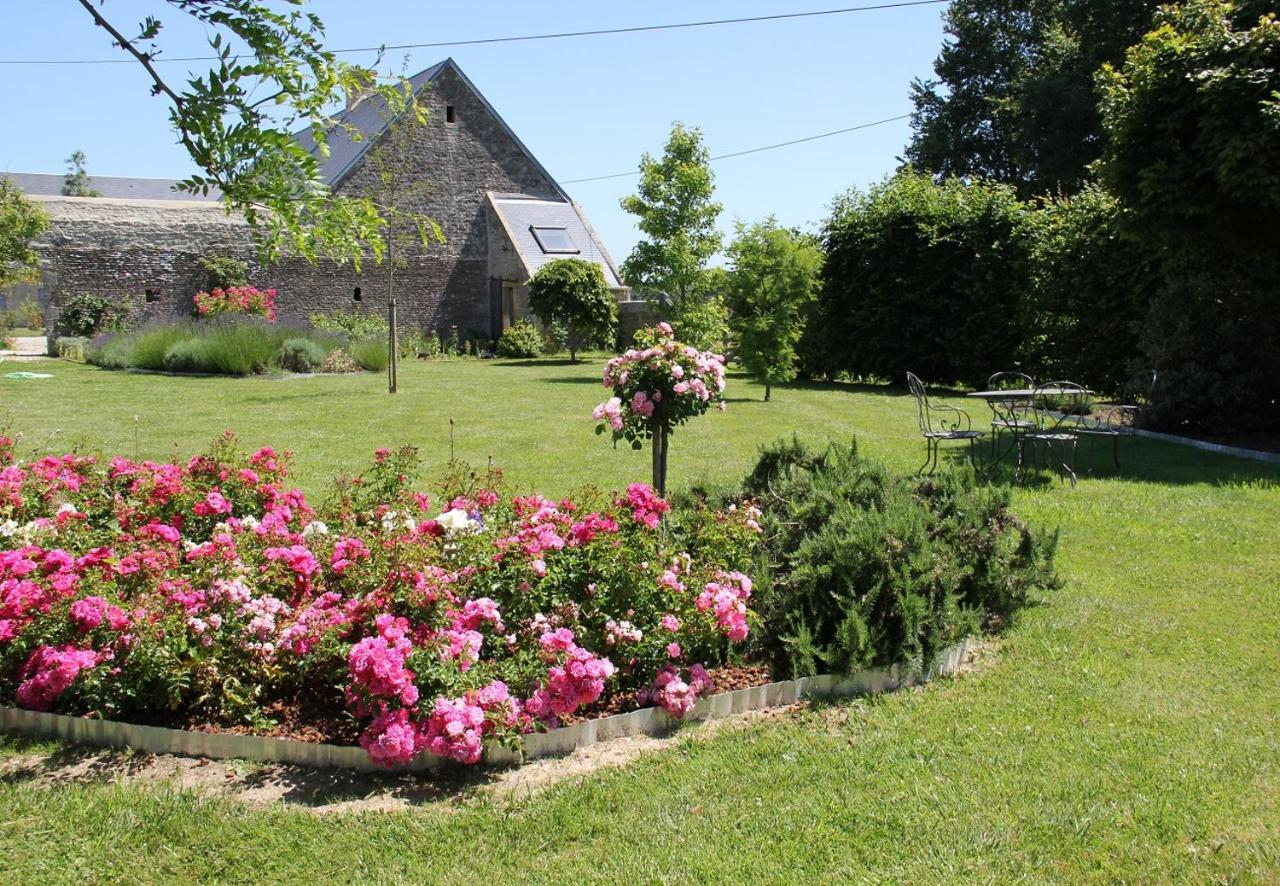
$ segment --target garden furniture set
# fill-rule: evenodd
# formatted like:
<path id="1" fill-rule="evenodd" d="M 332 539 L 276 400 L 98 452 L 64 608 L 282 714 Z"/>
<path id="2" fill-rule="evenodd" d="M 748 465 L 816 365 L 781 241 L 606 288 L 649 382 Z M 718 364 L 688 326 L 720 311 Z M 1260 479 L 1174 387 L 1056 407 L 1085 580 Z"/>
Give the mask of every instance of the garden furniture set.
<path id="1" fill-rule="evenodd" d="M 1093 403 L 1094 390 L 1067 380 L 1038 384 L 1028 375 L 1015 371 L 999 371 L 988 378 L 987 389 L 968 393 L 968 397 L 985 401 L 991 411 L 991 462 L 998 462 L 1007 454 L 1016 453 L 1015 479 L 1021 478 L 1028 461 L 1037 465 L 1043 452 L 1045 462 L 1056 465 L 1060 475 L 1076 483 L 1075 458 L 1079 438 L 1112 440 L 1112 460 L 1119 469 L 1119 438 L 1133 435 L 1151 398 L 1158 374 L 1148 369 L 1122 388 L 1120 399 L 1114 403 Z M 977 444 L 988 432 L 974 430 L 969 415 L 962 409 L 930 400 L 925 384 L 913 373 L 907 372 L 908 387 L 916 401 L 919 426 L 926 443 L 926 459 L 919 472 L 936 470 L 939 446 L 943 441 L 968 441 L 971 460 L 976 462 Z M 1010 444 L 1001 448 L 1001 437 L 1008 437 Z"/>

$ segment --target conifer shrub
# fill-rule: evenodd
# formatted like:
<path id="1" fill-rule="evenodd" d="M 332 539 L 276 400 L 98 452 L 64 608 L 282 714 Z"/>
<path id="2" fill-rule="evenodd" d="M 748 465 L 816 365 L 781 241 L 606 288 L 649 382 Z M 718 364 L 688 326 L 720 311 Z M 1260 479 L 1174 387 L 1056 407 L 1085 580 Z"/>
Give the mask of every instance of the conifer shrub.
<path id="1" fill-rule="evenodd" d="M 1057 587 L 1053 564 L 1057 533 L 1039 536 L 1011 511 L 1008 488 L 979 485 L 971 468 L 948 470 L 929 477 L 896 477 L 882 465 L 859 458 L 855 445 L 812 452 L 793 440 L 768 447 L 744 485 L 745 495 L 761 509 L 760 521 L 771 580 L 759 584 L 757 607 L 763 623 L 758 637 L 758 653 L 769 660 L 778 675 L 803 676 L 907 662 L 928 666 L 941 650 L 969 634 L 1006 625 L 1037 591 Z"/>

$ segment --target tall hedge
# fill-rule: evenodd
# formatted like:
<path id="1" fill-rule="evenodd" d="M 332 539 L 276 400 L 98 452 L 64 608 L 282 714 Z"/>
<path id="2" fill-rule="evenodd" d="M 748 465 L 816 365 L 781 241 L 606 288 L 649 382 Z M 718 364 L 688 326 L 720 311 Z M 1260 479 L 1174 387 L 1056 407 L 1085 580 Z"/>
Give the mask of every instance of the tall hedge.
<path id="1" fill-rule="evenodd" d="M 1071 197 L 1045 198 L 1030 216 L 1032 273 L 1023 312 L 1021 366 L 1038 380 L 1072 380 L 1106 393 L 1116 393 L 1139 367 L 1150 365 L 1151 359 L 1141 351 L 1145 317 L 1159 283 L 1159 264 L 1150 250 L 1122 235 L 1118 200 L 1094 184 Z"/>
<path id="2" fill-rule="evenodd" d="M 824 232 L 826 254 L 822 290 L 812 313 L 803 349 L 807 371 L 814 374 L 885 378 L 900 381 L 907 370 L 932 382 L 981 384 L 991 373 L 1011 367 L 1018 351 L 1020 302 L 1030 276 L 1028 210 L 1010 186 L 950 179 L 940 183 L 907 168 L 864 193 L 854 190 L 837 200 Z"/>

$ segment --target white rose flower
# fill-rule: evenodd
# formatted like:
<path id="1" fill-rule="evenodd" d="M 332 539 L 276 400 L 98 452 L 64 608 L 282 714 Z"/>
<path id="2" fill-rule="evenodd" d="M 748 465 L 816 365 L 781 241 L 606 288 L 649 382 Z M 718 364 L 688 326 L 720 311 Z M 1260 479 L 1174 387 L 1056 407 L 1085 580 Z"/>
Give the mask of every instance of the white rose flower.
<path id="1" fill-rule="evenodd" d="M 326 524 L 320 521 L 310 521 L 303 529 L 301 534 L 305 538 L 310 538 L 316 536 L 324 536 L 329 534 L 329 530 Z"/>
<path id="2" fill-rule="evenodd" d="M 9 519 L 2 522 L 0 522 L 0 537 L 10 537 L 17 533 L 19 526 L 14 520 Z"/>
<path id="3" fill-rule="evenodd" d="M 436 520 L 449 536 L 473 530 L 477 524 L 463 509 L 454 509 L 443 513 Z"/>

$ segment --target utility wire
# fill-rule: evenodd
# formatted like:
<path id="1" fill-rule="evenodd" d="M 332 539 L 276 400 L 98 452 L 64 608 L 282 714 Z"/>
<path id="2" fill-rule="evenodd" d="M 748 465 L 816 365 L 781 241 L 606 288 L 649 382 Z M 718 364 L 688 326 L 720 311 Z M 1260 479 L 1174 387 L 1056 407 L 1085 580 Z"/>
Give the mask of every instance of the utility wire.
<path id="1" fill-rule="evenodd" d="M 952 0 L 902 0 L 895 2 L 802 12 L 642 26 L 447 41 L 328 50 L 334 53 L 356 53 L 482 45 L 623 34 L 655 32 L 691 28 L 830 16 L 872 11 L 944 4 Z M 55 65 L 136 64 L 135 59 L 122 57 L 98 59 L 0 59 L 1 65 Z M 151 60 L 157 63 L 220 61 L 219 57 L 171 57 L 157 56 Z"/>
<path id="2" fill-rule="evenodd" d="M 710 162 L 757 153 L 817 140 L 911 118 L 911 113 L 894 117 L 783 142 L 709 157 Z M 640 174 L 639 170 L 627 172 L 563 181 L 565 185 L 628 177 Z"/>

